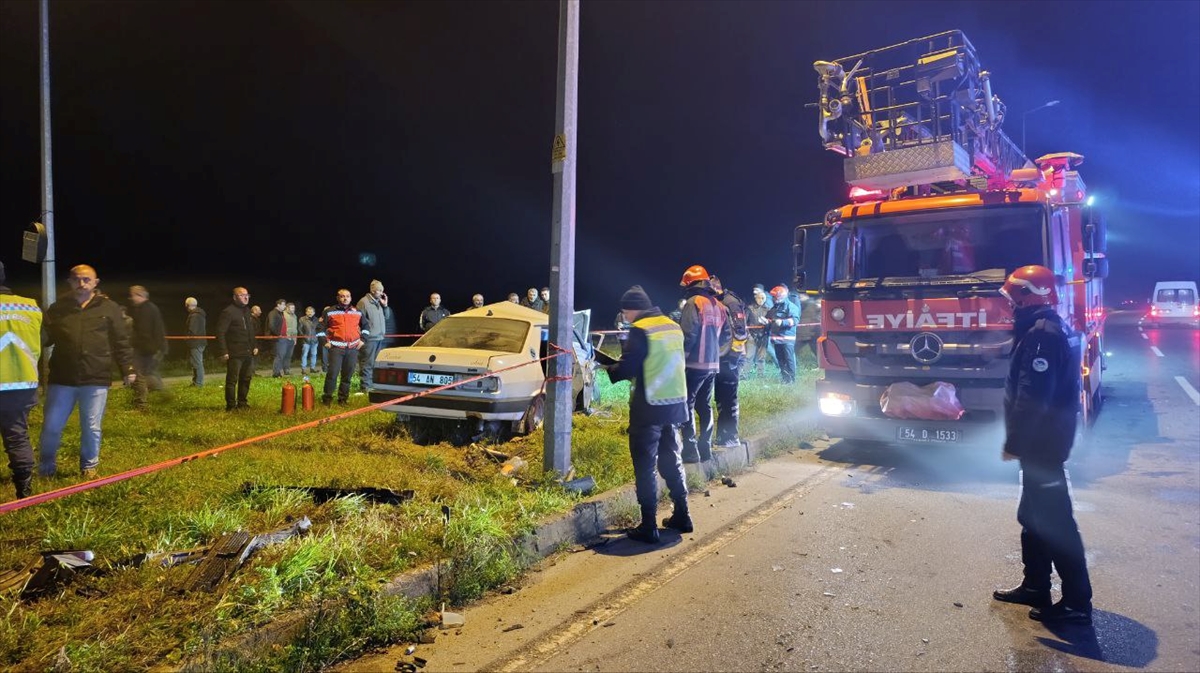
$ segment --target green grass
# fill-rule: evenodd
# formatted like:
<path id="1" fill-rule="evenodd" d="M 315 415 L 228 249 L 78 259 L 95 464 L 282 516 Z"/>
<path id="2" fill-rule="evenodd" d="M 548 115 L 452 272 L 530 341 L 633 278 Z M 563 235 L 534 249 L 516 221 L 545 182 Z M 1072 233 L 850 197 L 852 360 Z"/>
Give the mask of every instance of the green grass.
<path id="1" fill-rule="evenodd" d="M 318 607 L 321 617 L 308 621 L 294 643 L 214 666 L 240 670 L 311 670 L 419 630 L 430 605 L 378 594 L 382 582 L 408 569 L 447 558 L 444 598 L 452 602 L 470 600 L 518 575 L 529 563 L 510 542 L 546 517 L 569 509 L 578 500 L 543 475 L 541 431 L 500 447 L 529 461 L 524 479 L 515 484 L 478 448 L 412 444 L 385 412 L 372 412 L 0 516 L 0 569 L 19 569 L 43 549 L 92 549 L 102 574 L 78 579 L 59 594 L 32 603 L 12 602 L 0 616 L 0 670 L 46 670 L 69 661 L 72 671 L 139 669 L 162 663 L 181 664 L 299 607 Z M 100 469 L 102 476 L 193 453 L 334 413 L 324 408 L 290 417 L 277 414 L 280 380 L 255 378 L 248 412 L 229 414 L 223 411 L 222 372 L 213 370 L 204 389 L 175 385 L 152 395 L 149 412 L 133 411 L 129 389 L 112 388 L 105 420 Z M 189 568 L 119 567 L 117 562 L 144 551 L 167 552 L 205 545 L 224 532 L 273 530 L 305 515 L 314 522 L 310 535 L 261 550 L 214 594 L 177 591 Z M 601 492 L 633 481 L 625 430 L 628 384 L 610 385 L 602 375 L 596 415 L 576 415 L 571 454 L 577 476 L 593 475 Z M 808 404 L 811 380 L 786 389 L 766 381 L 746 381 L 741 397 L 743 435 L 766 431 L 776 420 Z M 416 498 L 399 506 L 376 506 L 352 496 L 316 505 L 306 491 L 275 486 L 369 486 L 415 490 Z M 64 434 L 57 478 L 36 480 L 37 492 L 78 483 L 78 422 L 73 416 Z M 0 500 L 14 497 L 6 466 L 0 468 Z M 30 417 L 35 441 L 42 414 L 39 406 Z M 365 405 L 360 395 L 350 405 Z"/>

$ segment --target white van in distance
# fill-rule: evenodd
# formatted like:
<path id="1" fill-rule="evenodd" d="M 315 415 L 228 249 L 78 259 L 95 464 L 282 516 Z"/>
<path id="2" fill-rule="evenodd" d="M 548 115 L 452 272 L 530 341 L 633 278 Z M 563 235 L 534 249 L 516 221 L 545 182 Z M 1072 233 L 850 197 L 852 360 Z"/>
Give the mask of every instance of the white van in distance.
<path id="1" fill-rule="evenodd" d="M 1197 284 L 1193 281 L 1163 281 L 1156 284 L 1150 303 L 1150 310 L 1142 322 L 1149 327 L 1156 327 L 1168 325 L 1185 325 L 1200 329 L 1200 304 L 1197 304 Z"/>

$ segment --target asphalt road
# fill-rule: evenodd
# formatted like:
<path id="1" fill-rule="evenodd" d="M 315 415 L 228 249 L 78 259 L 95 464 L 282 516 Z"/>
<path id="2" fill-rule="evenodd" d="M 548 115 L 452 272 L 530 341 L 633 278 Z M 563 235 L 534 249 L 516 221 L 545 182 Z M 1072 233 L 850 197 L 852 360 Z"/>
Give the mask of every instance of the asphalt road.
<path id="1" fill-rule="evenodd" d="M 866 448 L 836 442 L 767 462 L 737 479 L 737 488 L 719 486 L 692 501 L 698 531 L 651 549 L 615 534 L 597 547 L 560 555 L 542 564 L 510 595 L 498 595 L 463 609 L 467 624 L 417 648 L 429 671 L 524 670 L 560 671 L 983 670 L 1037 671 L 1114 670 L 1200 671 L 1200 424 L 1200 333 L 1189 329 L 1140 331 L 1127 316 L 1115 315 L 1108 330 L 1107 400 L 1086 447 L 1077 448 L 1068 466 L 1095 593 L 1095 626 L 1049 629 L 1027 618 L 1027 608 L 992 602 L 990 591 L 1017 584 L 1021 575 L 1016 507 L 1019 472 L 995 450 L 962 447 Z M 341 670 L 391 670 L 404 657 L 403 646 L 346 664 Z"/>

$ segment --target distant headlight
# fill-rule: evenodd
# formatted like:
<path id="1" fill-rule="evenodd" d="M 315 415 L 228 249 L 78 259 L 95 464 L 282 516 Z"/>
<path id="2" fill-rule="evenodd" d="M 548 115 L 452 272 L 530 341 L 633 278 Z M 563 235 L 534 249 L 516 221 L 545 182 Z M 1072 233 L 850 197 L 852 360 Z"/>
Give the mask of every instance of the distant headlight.
<path id="1" fill-rule="evenodd" d="M 837 307 L 832 309 L 830 313 L 830 317 L 834 320 L 840 322 L 844 320 L 845 316 L 845 311 L 841 307 Z"/>

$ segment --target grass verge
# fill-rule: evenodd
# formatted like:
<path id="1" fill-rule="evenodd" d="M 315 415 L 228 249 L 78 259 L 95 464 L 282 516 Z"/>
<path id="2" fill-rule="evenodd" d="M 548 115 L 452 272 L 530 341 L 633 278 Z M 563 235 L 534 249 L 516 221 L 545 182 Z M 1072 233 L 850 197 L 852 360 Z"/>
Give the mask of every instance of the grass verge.
<path id="1" fill-rule="evenodd" d="M 13 601 L 0 617 L 0 668 L 18 671 L 57 669 L 108 671 L 181 664 L 302 607 L 317 610 L 290 644 L 215 665 L 238 670 L 314 670 L 387 642 L 410 637 L 424 625 L 429 604 L 380 594 L 379 586 L 401 572 L 445 558 L 450 562 L 442 593 L 451 603 L 470 600 L 518 575 L 529 563 L 510 542 L 548 516 L 568 510 L 579 498 L 542 477 L 542 433 L 508 443 L 503 450 L 521 454 L 529 463 L 525 479 L 513 483 L 481 450 L 447 445 L 417 446 L 394 428 L 391 415 L 379 411 L 293 434 L 0 517 L 0 569 L 20 568 L 45 549 L 92 549 L 101 574 L 76 580 L 59 593 L 31 603 Z M 247 413 L 226 414 L 220 384 L 197 388 L 177 385 L 152 395 L 150 412 L 132 410 L 130 390 L 111 389 L 99 471 L 107 475 L 217 446 L 330 414 L 325 408 L 288 418 L 277 414 L 280 380 L 255 378 Z M 213 594 L 178 591 L 188 568 L 122 567 L 118 562 L 143 551 L 167 552 L 205 545 L 224 532 L 273 530 L 303 515 L 314 521 L 310 535 L 261 550 Z M 633 481 L 625 429 L 628 385 L 612 385 L 601 375 L 598 413 L 574 418 L 573 461 L 577 474 L 595 476 L 600 492 Z M 743 435 L 763 432 L 782 414 L 807 406 L 812 381 L 803 379 L 792 388 L 754 379 L 743 384 L 741 398 Z M 307 492 L 285 486 L 380 487 L 415 490 L 416 498 L 399 506 L 375 506 L 353 496 L 316 504 Z M 39 492 L 78 482 L 78 424 L 74 416 L 65 431 L 57 478 L 36 482 Z M 6 466 L 0 469 L 0 499 L 14 497 Z M 41 427 L 41 407 L 30 417 L 33 431 Z M 351 405 L 365 405 L 365 397 L 354 397 Z"/>

